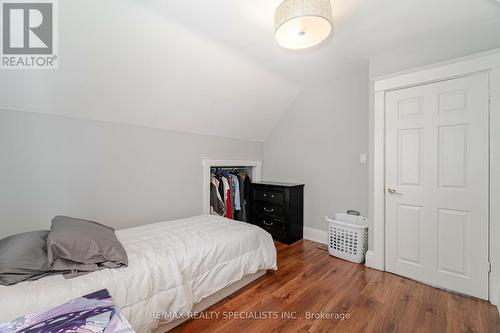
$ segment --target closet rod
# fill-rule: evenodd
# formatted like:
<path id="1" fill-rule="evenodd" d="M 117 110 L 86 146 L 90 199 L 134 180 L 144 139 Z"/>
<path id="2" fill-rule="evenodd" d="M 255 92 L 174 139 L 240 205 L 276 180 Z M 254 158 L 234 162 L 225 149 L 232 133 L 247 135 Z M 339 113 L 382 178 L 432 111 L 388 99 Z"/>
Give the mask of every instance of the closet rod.
<path id="1" fill-rule="evenodd" d="M 222 167 L 217 166 L 215 167 L 211 167 L 211 169 L 247 169 L 250 167 L 246 166 L 220 166 Z"/>

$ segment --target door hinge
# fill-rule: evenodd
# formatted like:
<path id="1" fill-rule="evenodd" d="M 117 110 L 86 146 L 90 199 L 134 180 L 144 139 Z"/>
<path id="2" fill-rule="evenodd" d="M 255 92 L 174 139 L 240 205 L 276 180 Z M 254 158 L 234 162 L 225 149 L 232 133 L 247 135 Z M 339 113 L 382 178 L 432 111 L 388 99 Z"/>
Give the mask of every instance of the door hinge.
<path id="1" fill-rule="evenodd" d="M 488 262 L 488 273 L 490 273 L 492 269 L 492 267 L 491 262 Z"/>

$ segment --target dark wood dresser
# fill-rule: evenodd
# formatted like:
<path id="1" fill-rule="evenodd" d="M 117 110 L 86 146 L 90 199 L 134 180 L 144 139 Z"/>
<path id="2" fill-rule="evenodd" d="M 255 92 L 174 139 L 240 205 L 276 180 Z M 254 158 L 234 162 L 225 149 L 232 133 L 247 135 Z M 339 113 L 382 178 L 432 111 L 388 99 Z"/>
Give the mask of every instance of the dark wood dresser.
<path id="1" fill-rule="evenodd" d="M 251 188 L 250 209 L 251 209 L 250 222 L 261 227 L 271 233 L 274 239 L 287 244 L 290 244 L 303 238 L 303 194 L 304 184 L 296 184 L 269 182 L 257 182 L 251 184 Z"/>

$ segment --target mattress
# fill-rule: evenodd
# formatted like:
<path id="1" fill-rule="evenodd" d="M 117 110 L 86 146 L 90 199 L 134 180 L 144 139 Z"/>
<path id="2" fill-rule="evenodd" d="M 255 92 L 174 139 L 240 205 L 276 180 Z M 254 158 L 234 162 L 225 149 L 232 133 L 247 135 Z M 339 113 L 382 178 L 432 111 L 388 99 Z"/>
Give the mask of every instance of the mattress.
<path id="1" fill-rule="evenodd" d="M 35 281 L 27 281 L 11 286 L 0 286 L 0 322 L 6 322 L 25 314 L 46 309 L 66 302 L 77 297 L 103 289 L 108 289 L 115 302 L 132 326 L 138 332 L 149 332 L 156 328 L 160 318 L 163 322 L 177 319 L 179 313 L 189 313 L 195 304 L 206 297 L 252 273 L 266 269 L 277 269 L 276 260 L 276 251 L 271 235 L 259 227 L 213 215 L 202 215 L 189 218 L 151 224 L 116 231 L 116 235 L 123 245 L 129 258 L 129 266 L 124 268 L 102 270 L 71 279 L 64 279 L 61 275 L 48 277 Z"/>

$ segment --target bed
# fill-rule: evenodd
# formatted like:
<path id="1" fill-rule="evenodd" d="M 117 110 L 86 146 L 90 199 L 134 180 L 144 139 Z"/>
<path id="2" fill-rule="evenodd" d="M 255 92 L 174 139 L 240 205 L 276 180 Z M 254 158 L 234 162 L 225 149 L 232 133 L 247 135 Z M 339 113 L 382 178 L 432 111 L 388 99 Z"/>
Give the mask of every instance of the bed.
<path id="1" fill-rule="evenodd" d="M 61 304 L 80 296 L 102 289 L 108 289 L 113 298 L 136 332 L 151 332 L 156 329 L 161 321 L 164 331 L 183 321 L 175 317 L 165 317 L 165 314 L 179 314 L 201 309 L 221 298 L 227 291 L 248 282 L 257 277 L 267 270 L 276 270 L 276 251 L 271 235 L 259 227 L 213 215 L 202 215 L 189 218 L 151 224 L 116 231 L 116 235 L 126 250 L 129 260 L 129 267 L 117 269 L 106 269 L 71 279 L 64 279 L 61 275 L 48 277 L 35 281 L 29 281 L 10 286 L 0 286 L 0 322 L 6 322 L 27 313 L 38 311 Z"/>

